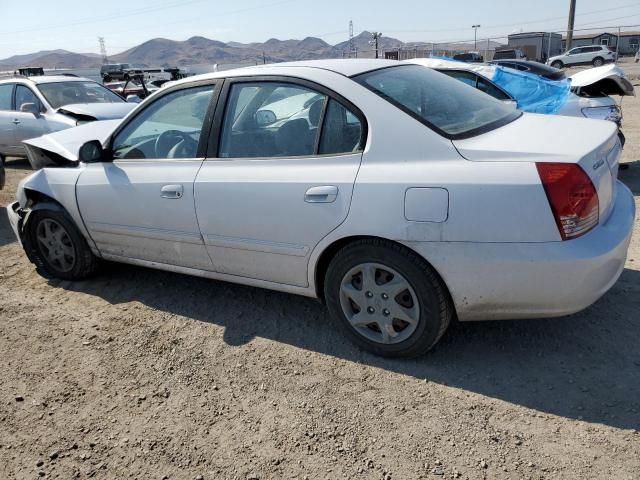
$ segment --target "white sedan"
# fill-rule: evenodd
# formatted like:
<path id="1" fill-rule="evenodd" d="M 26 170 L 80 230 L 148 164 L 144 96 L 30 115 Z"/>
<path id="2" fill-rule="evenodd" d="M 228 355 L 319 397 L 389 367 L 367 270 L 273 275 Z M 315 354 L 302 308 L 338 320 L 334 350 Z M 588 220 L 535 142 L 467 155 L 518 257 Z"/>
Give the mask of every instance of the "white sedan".
<path id="1" fill-rule="evenodd" d="M 446 75 L 418 66 L 380 60 L 333 60 L 263 66 L 193 77 L 179 82 L 147 99 L 122 121 L 97 122 L 25 142 L 31 158 L 53 165 L 28 176 L 18 187 L 17 201 L 8 207 L 9 219 L 29 258 L 43 275 L 78 281 L 94 272 L 100 258 L 304 295 L 323 300 L 347 336 L 365 349 L 384 356 L 418 356 L 437 343 L 454 316 L 462 321 L 563 316 L 590 306 L 615 283 L 624 267 L 635 215 L 633 194 L 616 179 L 621 148 L 613 122 L 522 113 Z"/>

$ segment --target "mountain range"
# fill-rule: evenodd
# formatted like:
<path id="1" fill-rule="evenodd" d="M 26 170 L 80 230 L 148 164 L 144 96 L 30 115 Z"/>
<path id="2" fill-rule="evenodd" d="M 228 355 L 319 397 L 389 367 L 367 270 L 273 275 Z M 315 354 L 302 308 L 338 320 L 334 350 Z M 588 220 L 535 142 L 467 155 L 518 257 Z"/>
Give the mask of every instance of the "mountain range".
<path id="1" fill-rule="evenodd" d="M 111 63 L 130 63 L 140 67 L 161 66 L 183 66 L 199 64 L 238 64 L 288 61 L 343 57 L 349 50 L 349 41 L 331 45 L 320 38 L 308 37 L 302 40 L 281 40 L 273 38 L 263 43 L 254 43 L 222 42 L 195 35 L 184 42 L 161 38 L 154 38 L 118 54 L 108 56 Z M 25 66 L 40 66 L 44 68 L 58 68 L 79 69 L 99 67 L 102 63 L 100 55 L 93 53 L 77 53 L 59 49 L 14 56 L 0 60 L 0 69 L 7 70 Z M 423 42 L 408 44 L 392 37 L 381 37 L 379 43 L 380 49 L 409 48 L 426 48 L 431 45 Z M 353 47 L 361 52 L 372 54 L 371 33 L 365 31 L 353 38 Z M 457 49 L 468 50 L 469 45 L 458 45 Z"/>

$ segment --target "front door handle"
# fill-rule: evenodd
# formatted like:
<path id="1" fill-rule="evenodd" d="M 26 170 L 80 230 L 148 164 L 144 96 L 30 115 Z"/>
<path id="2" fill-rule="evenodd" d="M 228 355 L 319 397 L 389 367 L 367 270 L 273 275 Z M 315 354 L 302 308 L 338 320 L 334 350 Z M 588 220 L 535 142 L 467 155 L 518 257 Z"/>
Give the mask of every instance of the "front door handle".
<path id="1" fill-rule="evenodd" d="M 15 125 L 17 125 L 21 123 L 19 119 L 15 119 L 11 122 Z"/>
<path id="2" fill-rule="evenodd" d="M 339 191 L 337 186 L 316 186 L 318 187 L 313 187 L 307 190 L 305 194 L 305 202 L 310 203 L 333 203 L 336 199 Z"/>
<path id="3" fill-rule="evenodd" d="M 169 199 L 178 199 L 183 196 L 184 190 L 182 185 L 166 185 L 161 188 L 161 197 Z"/>

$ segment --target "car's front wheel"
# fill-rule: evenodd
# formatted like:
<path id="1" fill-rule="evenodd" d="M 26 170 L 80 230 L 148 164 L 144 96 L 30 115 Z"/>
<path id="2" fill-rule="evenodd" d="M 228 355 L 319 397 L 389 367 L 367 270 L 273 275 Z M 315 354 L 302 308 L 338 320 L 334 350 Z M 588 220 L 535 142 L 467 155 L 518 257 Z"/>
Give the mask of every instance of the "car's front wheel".
<path id="1" fill-rule="evenodd" d="M 67 280 L 79 280 L 85 278 L 94 272 L 97 266 L 98 260 L 91 251 L 86 241 L 72 221 L 64 212 L 49 210 L 39 210 L 32 212 L 27 227 L 27 240 L 25 247 L 29 249 L 30 256 L 40 274 L 46 277 L 52 277 Z"/>
<path id="2" fill-rule="evenodd" d="M 603 65 L 604 63 L 604 59 L 600 57 L 597 57 L 593 59 L 592 63 L 594 67 L 599 67 Z"/>
<path id="3" fill-rule="evenodd" d="M 325 279 L 325 297 L 330 313 L 343 326 L 346 333 L 356 344 L 373 353 L 388 357 L 414 357 L 424 354 L 432 348 L 446 331 L 453 314 L 451 303 L 445 286 L 433 269 L 418 255 L 402 246 L 381 240 L 369 239 L 351 244 L 341 250 L 330 263 Z"/>
<path id="4" fill-rule="evenodd" d="M 562 62 L 558 60 L 556 61 L 554 61 L 551 66 L 558 69 L 562 69 L 564 66 L 563 62 Z"/>

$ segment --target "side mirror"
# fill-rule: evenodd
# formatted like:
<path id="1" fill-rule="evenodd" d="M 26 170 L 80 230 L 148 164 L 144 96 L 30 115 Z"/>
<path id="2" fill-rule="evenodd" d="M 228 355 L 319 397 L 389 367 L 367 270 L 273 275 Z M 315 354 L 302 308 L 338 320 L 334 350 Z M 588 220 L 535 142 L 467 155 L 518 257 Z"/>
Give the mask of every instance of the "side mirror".
<path id="1" fill-rule="evenodd" d="M 270 125 L 276 122 L 277 120 L 276 114 L 270 110 L 258 110 L 255 115 L 255 119 L 258 126 L 262 127 Z"/>
<path id="2" fill-rule="evenodd" d="M 29 102 L 25 102 L 27 103 L 22 103 L 20 106 L 20 112 L 25 113 L 30 113 L 34 115 L 37 119 L 40 115 L 40 110 L 36 104 L 37 103 Z"/>
<path id="3" fill-rule="evenodd" d="M 502 101 L 503 103 L 504 104 L 515 109 L 517 109 L 517 103 L 515 100 L 507 99 L 509 100 L 504 100 Z"/>
<path id="4" fill-rule="evenodd" d="M 131 103 L 140 103 L 142 100 L 136 95 L 131 94 L 126 97 L 126 102 Z"/>
<path id="5" fill-rule="evenodd" d="M 81 162 L 89 163 L 93 163 L 102 161 L 104 153 L 101 143 L 97 140 L 93 140 L 85 143 L 81 146 L 79 152 L 78 157 Z"/>

